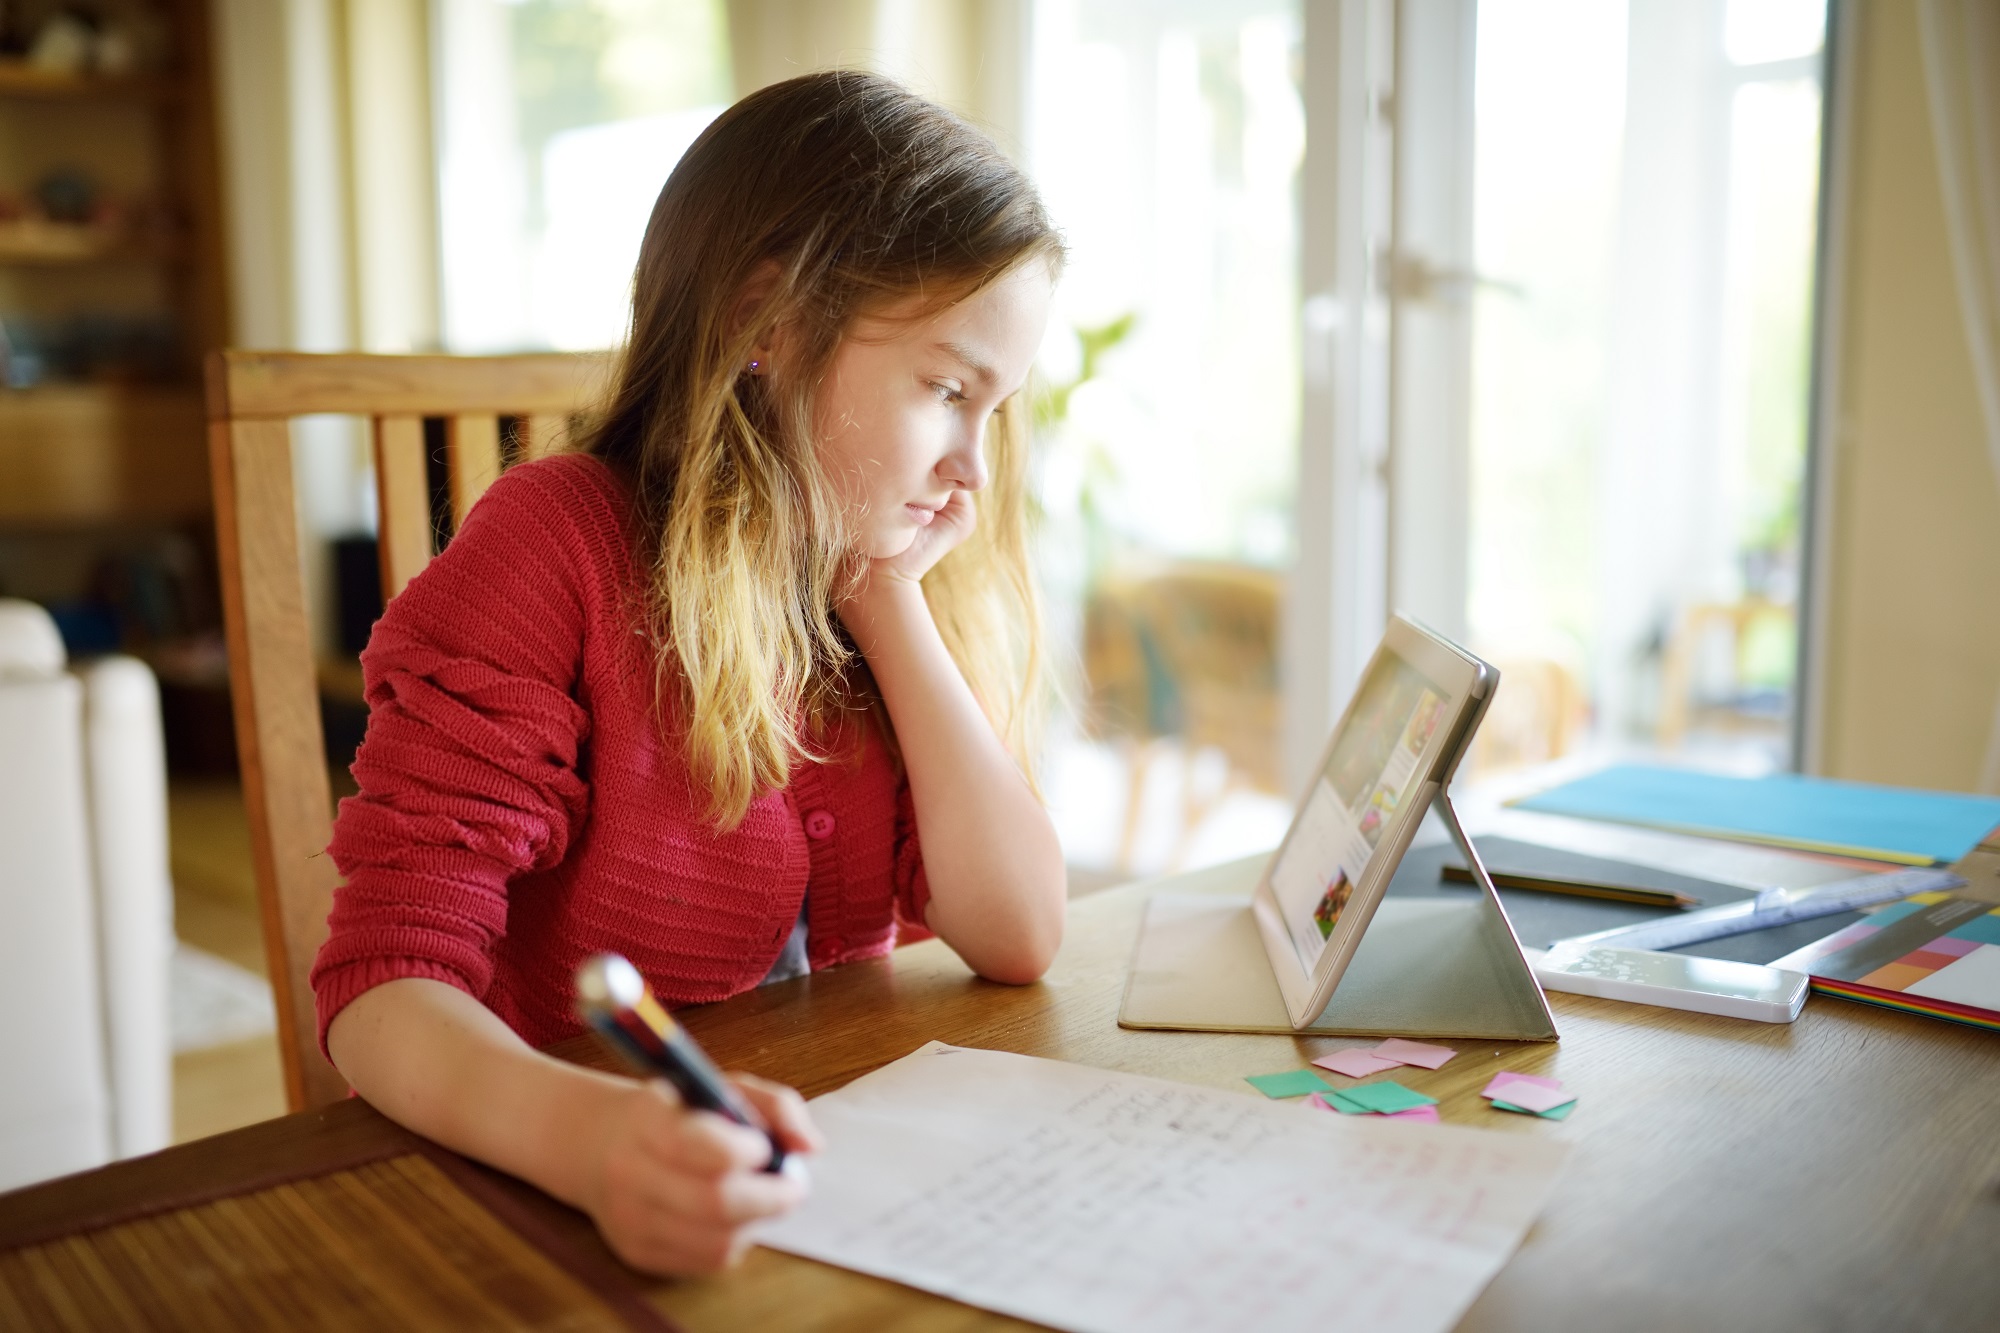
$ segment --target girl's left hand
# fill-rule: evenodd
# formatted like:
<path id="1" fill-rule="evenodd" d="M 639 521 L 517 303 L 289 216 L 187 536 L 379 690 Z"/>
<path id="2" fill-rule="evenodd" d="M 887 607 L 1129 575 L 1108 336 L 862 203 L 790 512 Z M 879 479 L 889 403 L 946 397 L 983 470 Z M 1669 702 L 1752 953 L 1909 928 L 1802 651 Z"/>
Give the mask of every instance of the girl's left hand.
<path id="1" fill-rule="evenodd" d="M 917 531 L 911 545 L 897 556 L 869 561 L 868 583 L 872 584 L 886 577 L 917 583 L 947 554 L 972 534 L 976 525 L 976 512 L 969 491 L 953 490 L 946 505 L 937 511 L 930 523 Z"/>

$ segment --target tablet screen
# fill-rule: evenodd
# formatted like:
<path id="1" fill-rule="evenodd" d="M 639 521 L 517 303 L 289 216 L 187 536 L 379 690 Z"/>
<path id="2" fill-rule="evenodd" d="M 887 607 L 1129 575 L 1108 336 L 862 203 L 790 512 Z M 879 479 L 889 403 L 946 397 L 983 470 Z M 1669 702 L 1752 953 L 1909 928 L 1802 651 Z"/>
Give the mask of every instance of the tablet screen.
<path id="1" fill-rule="evenodd" d="M 1447 692 L 1394 652 L 1385 650 L 1375 656 L 1330 752 L 1330 756 L 1270 876 L 1271 887 L 1305 971 L 1311 974 L 1357 884 L 1362 882 L 1381 837 L 1418 784 L 1419 761 L 1447 707 Z"/>

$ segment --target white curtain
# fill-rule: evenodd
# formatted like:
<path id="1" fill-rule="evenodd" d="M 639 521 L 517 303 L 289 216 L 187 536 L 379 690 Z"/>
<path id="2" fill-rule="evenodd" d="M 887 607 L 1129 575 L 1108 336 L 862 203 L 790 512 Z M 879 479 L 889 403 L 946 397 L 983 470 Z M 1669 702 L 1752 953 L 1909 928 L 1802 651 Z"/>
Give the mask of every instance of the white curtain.
<path id="1" fill-rule="evenodd" d="M 1923 59 L 1948 232 L 1962 316 L 1980 400 L 1989 456 L 2000 486 L 2000 11 L 1988 0 L 1922 0 L 1919 13 Z M 2000 791 L 2000 698 L 1996 702 L 1981 774 L 1982 791 Z"/>
<path id="2" fill-rule="evenodd" d="M 383 310 L 361 306 L 369 293 L 435 290 L 431 278 L 409 279 L 407 267 L 389 270 L 390 281 L 357 281 L 380 248 L 356 249 L 357 196 L 351 155 L 380 118 L 378 107 L 366 126 L 349 125 L 345 52 L 364 35 L 355 23 L 388 7 L 386 0 L 215 0 L 214 45 L 231 284 L 233 339 L 237 347 L 325 352 L 356 351 L 358 330 L 382 324 Z M 328 538 L 370 528 L 374 522 L 365 437 L 353 420 L 322 417 L 296 423 L 292 431 L 295 480 L 305 532 Z M 305 588 L 316 654 L 332 653 L 333 617 L 322 610 L 332 597 L 331 548 L 321 540 L 305 546 Z M 410 351 L 408 339 L 368 350 Z M 408 11 L 421 0 L 393 0 Z M 419 225 L 428 230 L 427 208 Z"/>
<path id="3" fill-rule="evenodd" d="M 1022 128 L 1024 62 L 1033 0 L 728 0 L 732 60 L 738 96 L 777 81 L 826 67 L 862 67 L 880 70 L 981 123 L 1010 151 L 1018 147 Z"/>

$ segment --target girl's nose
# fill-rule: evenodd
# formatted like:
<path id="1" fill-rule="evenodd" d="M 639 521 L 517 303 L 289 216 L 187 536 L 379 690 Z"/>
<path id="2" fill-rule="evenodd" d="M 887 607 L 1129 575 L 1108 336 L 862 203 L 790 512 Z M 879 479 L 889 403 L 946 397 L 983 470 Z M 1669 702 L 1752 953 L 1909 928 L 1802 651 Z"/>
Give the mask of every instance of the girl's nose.
<path id="1" fill-rule="evenodd" d="M 940 478 L 956 489 L 974 492 L 984 488 L 990 477 L 983 455 L 984 430 L 968 430 L 956 445 L 939 463 L 937 471 Z"/>

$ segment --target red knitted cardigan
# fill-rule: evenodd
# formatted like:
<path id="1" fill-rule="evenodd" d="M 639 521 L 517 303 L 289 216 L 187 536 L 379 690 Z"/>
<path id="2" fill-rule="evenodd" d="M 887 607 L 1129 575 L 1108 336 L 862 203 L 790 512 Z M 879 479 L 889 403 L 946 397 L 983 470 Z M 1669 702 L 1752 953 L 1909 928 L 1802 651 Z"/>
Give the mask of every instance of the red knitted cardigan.
<path id="1" fill-rule="evenodd" d="M 592 952 L 615 949 L 632 960 L 669 1005 L 721 1000 L 759 984 L 807 901 L 809 963 L 815 969 L 888 952 L 899 934 L 918 934 L 928 896 L 908 789 L 881 743 L 857 726 L 824 763 L 799 764 L 785 789 L 765 793 L 732 832 L 717 834 L 681 752 L 661 738 L 650 647 L 638 624 L 628 488 L 598 459 L 566 455 L 513 468 L 491 487 L 443 553 L 387 607 L 362 658 L 370 723 L 352 769 L 360 793 L 341 802 L 330 852 L 343 877 L 312 973 L 322 1047 L 330 1021 L 357 995 L 392 978 L 425 977 L 455 985 L 483 1002 L 531 1044 L 542 1045 L 582 1030 L 571 1011 L 574 968 Z"/>

